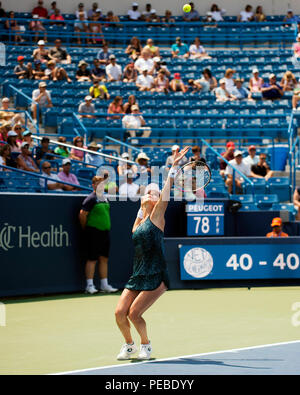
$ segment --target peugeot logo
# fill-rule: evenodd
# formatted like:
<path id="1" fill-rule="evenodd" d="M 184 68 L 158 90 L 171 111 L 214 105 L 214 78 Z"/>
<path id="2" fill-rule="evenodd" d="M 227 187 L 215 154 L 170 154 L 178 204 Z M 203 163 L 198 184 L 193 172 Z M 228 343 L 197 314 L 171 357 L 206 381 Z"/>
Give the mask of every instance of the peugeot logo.
<path id="1" fill-rule="evenodd" d="M 12 248 L 14 247 L 10 245 L 11 241 L 11 233 L 16 231 L 16 227 L 12 226 L 10 226 L 6 223 L 0 233 L 0 248 L 1 248 L 5 251 L 7 251 Z"/>

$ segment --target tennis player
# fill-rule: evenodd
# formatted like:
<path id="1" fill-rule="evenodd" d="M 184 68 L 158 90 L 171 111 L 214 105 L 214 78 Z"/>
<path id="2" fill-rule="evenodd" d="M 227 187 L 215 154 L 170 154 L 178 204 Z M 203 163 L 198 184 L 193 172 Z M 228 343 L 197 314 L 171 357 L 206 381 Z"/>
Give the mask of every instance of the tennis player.
<path id="1" fill-rule="evenodd" d="M 141 342 L 138 359 L 146 360 L 151 358 L 152 347 L 147 332 L 146 323 L 142 316 L 145 312 L 169 287 L 169 279 L 164 254 L 164 233 L 165 221 L 164 217 L 170 198 L 170 193 L 179 162 L 185 156 L 190 147 L 186 147 L 182 151 L 177 153 L 170 171 L 166 183 L 160 195 L 158 184 L 151 184 L 146 187 L 145 194 L 141 200 L 141 207 L 139 211 L 133 227 L 134 258 L 133 273 L 125 287 L 117 305 L 115 313 L 117 324 L 125 340 L 117 359 L 122 360 L 130 359 L 138 350 L 131 336 L 130 321 L 132 322 L 140 336 Z"/>

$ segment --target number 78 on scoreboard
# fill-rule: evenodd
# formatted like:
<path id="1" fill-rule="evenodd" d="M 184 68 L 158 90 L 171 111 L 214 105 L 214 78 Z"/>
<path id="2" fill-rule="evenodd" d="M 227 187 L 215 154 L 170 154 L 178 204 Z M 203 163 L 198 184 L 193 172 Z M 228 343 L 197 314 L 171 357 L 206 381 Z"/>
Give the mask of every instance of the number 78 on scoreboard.
<path id="1" fill-rule="evenodd" d="M 186 205 L 187 223 L 187 236 L 224 236 L 224 203 L 215 202 L 208 202 L 206 203 L 195 203 Z"/>

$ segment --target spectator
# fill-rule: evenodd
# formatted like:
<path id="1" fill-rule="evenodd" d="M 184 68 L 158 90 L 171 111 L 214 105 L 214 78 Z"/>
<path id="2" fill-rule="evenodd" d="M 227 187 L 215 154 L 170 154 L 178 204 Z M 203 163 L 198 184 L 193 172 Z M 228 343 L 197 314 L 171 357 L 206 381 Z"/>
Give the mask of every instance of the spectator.
<path id="1" fill-rule="evenodd" d="M 252 165 L 251 170 L 251 176 L 257 178 L 264 178 L 266 181 L 273 176 L 273 172 L 270 168 L 266 161 L 266 154 L 262 153 L 259 156 L 259 160 L 257 164 Z"/>
<path id="2" fill-rule="evenodd" d="M 134 2 L 132 4 L 132 9 L 127 11 L 129 12 L 127 13 L 129 21 L 137 21 L 141 19 L 141 14 L 138 10 L 138 3 Z"/>
<path id="3" fill-rule="evenodd" d="M 33 103 L 31 107 L 32 113 L 33 111 L 33 116 L 34 120 L 37 120 L 37 104 L 39 105 L 39 109 L 41 112 L 41 109 L 45 108 L 49 108 L 53 107 L 51 96 L 50 92 L 46 89 L 47 85 L 44 81 L 39 83 L 39 88 L 33 91 L 32 95 L 32 99 Z"/>
<path id="4" fill-rule="evenodd" d="M 66 50 L 61 47 L 62 41 L 61 43 L 61 39 L 56 39 L 54 43 L 56 45 L 49 51 L 48 56 L 50 60 L 54 60 L 57 62 L 55 63 L 67 64 L 71 64 L 72 60 L 71 57 Z"/>
<path id="5" fill-rule="evenodd" d="M 254 13 L 252 11 L 252 7 L 251 5 L 247 5 L 245 8 L 245 10 L 240 12 L 239 16 L 237 18 L 237 22 L 250 22 L 254 20 Z"/>
<path id="6" fill-rule="evenodd" d="M 0 165 L 6 166 L 10 166 L 9 161 L 9 160 L 11 153 L 10 145 L 6 144 L 1 146 L 0 147 Z M 1 167 L 0 168 L 0 172 L 3 171 L 7 171 L 9 170 Z"/>
<path id="7" fill-rule="evenodd" d="M 113 54 L 109 49 L 108 43 L 106 42 L 104 42 L 102 46 L 102 49 L 100 49 L 97 55 L 97 57 L 100 63 L 100 65 L 108 65 L 110 61 L 109 62 L 109 57 Z"/>
<path id="8" fill-rule="evenodd" d="M 167 157 L 165 165 L 167 168 L 171 168 L 175 159 L 175 158 L 178 153 L 180 149 L 181 148 L 177 145 L 173 145 L 171 149 L 172 153 L 171 155 Z M 178 164 L 180 167 L 188 163 L 188 159 L 185 155 L 180 161 Z"/>
<path id="9" fill-rule="evenodd" d="M 46 8 L 42 6 L 44 5 L 44 4 L 43 0 L 39 0 L 38 3 L 38 5 L 33 9 L 32 14 L 33 15 L 38 15 L 39 19 L 44 19 L 48 17 L 48 12 Z"/>
<path id="10" fill-rule="evenodd" d="M 54 82 L 58 81 L 67 80 L 68 83 L 70 83 L 73 81 L 69 78 L 68 74 L 64 68 L 56 66 L 56 61 L 54 60 L 50 60 L 47 64 L 47 68 L 45 71 L 45 76 L 50 80 L 54 81 Z"/>
<path id="11" fill-rule="evenodd" d="M 29 148 L 29 144 L 27 142 L 23 142 L 21 146 L 21 153 L 17 158 L 17 165 L 19 169 L 31 172 L 39 173 L 39 170 L 37 166 L 32 158 L 30 154 Z"/>
<path id="12" fill-rule="evenodd" d="M 272 100 L 280 99 L 283 95 L 284 94 L 283 90 L 280 85 L 276 83 L 276 75 L 272 73 L 269 77 L 269 82 L 264 83 L 261 89 L 263 99 Z"/>
<path id="13" fill-rule="evenodd" d="M 148 74 L 152 75 L 154 71 L 154 62 L 152 58 L 151 57 L 151 52 L 147 49 L 143 49 L 141 53 L 141 56 L 136 60 L 135 65 L 135 69 L 139 72 L 137 73 L 142 74 L 144 69 L 147 68 L 148 72 Z"/>
<path id="14" fill-rule="evenodd" d="M 87 21 L 86 14 L 83 12 L 79 12 L 78 17 L 75 22 L 74 25 L 74 31 L 76 32 L 77 42 L 78 45 L 81 45 L 81 37 L 90 37 L 87 35 L 83 33 L 87 33 L 89 31 L 89 27 L 87 23 Z M 91 43 L 89 38 L 87 40 L 88 45 L 89 44 Z"/>
<path id="15" fill-rule="evenodd" d="M 21 152 L 20 145 L 17 141 L 18 134 L 14 131 L 13 132 L 12 130 L 7 133 L 7 143 L 10 147 L 12 153 L 19 152 Z"/>
<path id="16" fill-rule="evenodd" d="M 18 25 L 17 21 L 13 18 L 15 17 L 13 10 L 8 13 L 8 18 L 5 22 L 4 25 L 5 29 L 10 30 L 12 30 L 14 33 L 14 41 L 15 43 L 20 42 L 22 42 L 21 43 L 25 41 L 22 37 L 22 35 L 25 31 L 25 27 L 23 26 Z"/>
<path id="17" fill-rule="evenodd" d="M 61 181 L 79 186 L 80 185 L 78 180 L 75 174 L 71 173 L 71 160 L 68 158 L 64 159 L 63 158 L 62 167 L 62 171 L 58 173 L 58 177 Z M 79 188 L 75 186 L 64 185 L 64 190 L 69 191 L 79 190 L 81 188 Z"/>
<path id="18" fill-rule="evenodd" d="M 51 3 L 51 7 L 48 13 L 48 17 L 52 16 L 54 14 L 57 7 L 57 3 L 58 2 L 54 1 Z"/>
<path id="19" fill-rule="evenodd" d="M 3 122 L 5 123 L 0 124 L 0 141 L 5 142 L 7 142 L 7 135 L 8 133 L 11 129 L 11 123 L 6 121 Z"/>
<path id="20" fill-rule="evenodd" d="M 110 99 L 110 96 L 108 92 L 107 88 L 104 84 L 104 83 L 99 84 L 101 83 L 97 80 L 96 79 L 93 83 L 93 85 L 89 88 L 89 92 L 90 96 L 95 99 L 108 100 Z"/>
<path id="21" fill-rule="evenodd" d="M 79 19 L 80 14 L 83 13 L 84 15 L 85 20 L 89 19 L 88 18 L 87 12 L 86 12 L 84 8 L 84 4 L 83 3 L 79 3 L 78 6 L 78 8 L 75 13 L 76 18 Z"/>
<path id="22" fill-rule="evenodd" d="M 137 37 L 133 36 L 130 42 L 130 43 L 126 49 L 125 52 L 131 58 L 135 61 L 138 59 L 141 54 L 142 50 L 142 47 L 140 41 Z"/>
<path id="23" fill-rule="evenodd" d="M 17 138 L 17 142 L 20 146 L 22 144 L 23 140 L 23 132 L 24 128 L 21 123 L 18 123 L 14 125 L 12 130 L 17 133 L 18 137 Z"/>
<path id="24" fill-rule="evenodd" d="M 36 60 L 34 63 L 34 69 L 32 71 L 33 79 L 38 80 L 44 80 L 48 79 L 46 75 L 45 74 L 45 70 L 42 69 L 42 64 L 40 60 Z"/>
<path id="25" fill-rule="evenodd" d="M 148 74 L 148 70 L 147 66 L 144 66 L 142 74 L 139 75 L 136 81 L 136 86 L 138 87 L 139 91 L 152 91 L 154 88 L 154 78 L 150 75 Z"/>
<path id="26" fill-rule="evenodd" d="M 102 25 L 99 23 L 97 15 L 95 15 L 92 17 L 92 21 L 93 22 L 89 23 L 89 30 L 92 34 L 91 36 L 90 34 L 92 44 L 96 44 L 100 41 L 102 41 L 103 43 L 104 38 L 102 30 Z"/>
<path id="27" fill-rule="evenodd" d="M 91 70 L 91 76 L 94 82 L 95 81 L 99 81 L 97 82 L 104 81 L 102 82 L 106 81 L 106 76 L 105 69 L 101 67 L 100 68 L 100 63 L 99 59 L 95 58 L 93 62 L 94 67 Z"/>
<path id="28" fill-rule="evenodd" d="M 76 78 L 78 82 L 86 81 L 91 82 L 91 73 L 88 67 L 88 63 L 86 61 L 82 60 L 81 60 L 78 65 L 78 68 L 76 72 Z"/>
<path id="29" fill-rule="evenodd" d="M 148 22 L 154 22 L 152 23 L 156 24 L 160 22 L 160 18 L 157 14 L 156 10 L 155 9 L 151 9 L 149 20 Z M 158 26 L 156 25 L 151 25 L 154 26 Z"/>
<path id="30" fill-rule="evenodd" d="M 142 129 L 143 133 L 141 137 L 149 137 L 151 133 L 151 129 L 149 127 L 145 127 L 146 123 L 143 117 L 140 112 L 139 108 L 136 104 L 131 107 L 132 112 L 131 113 L 124 116 L 122 120 L 122 126 L 123 128 L 128 130 L 130 137 L 136 137 L 136 135 L 138 131 L 138 129 Z M 132 129 L 134 130 L 129 130 Z"/>
<path id="31" fill-rule="evenodd" d="M 188 58 L 190 54 L 189 53 L 189 49 L 187 45 L 188 44 L 182 43 L 182 42 L 180 37 L 177 37 L 176 40 L 175 44 L 173 44 L 171 49 L 172 53 L 172 57 L 175 58 L 179 57 Z"/>
<path id="32" fill-rule="evenodd" d="M 102 168 L 98 169 L 97 174 L 98 175 L 104 178 L 104 192 L 109 194 L 112 195 L 116 195 L 118 192 L 118 188 L 116 182 L 113 180 L 115 179 L 109 180 L 110 176 L 110 174 L 108 170 L 104 167 L 100 167 Z"/>
<path id="33" fill-rule="evenodd" d="M 106 66 L 106 74 L 108 82 L 116 81 L 120 81 L 122 78 L 122 69 L 120 65 L 116 63 L 116 60 L 115 55 L 110 55 L 109 58 L 110 62 L 111 63 Z"/>
<path id="34" fill-rule="evenodd" d="M 257 6 L 256 11 L 254 17 L 255 22 L 262 22 L 266 21 L 266 17 L 264 13 L 263 14 L 263 10 L 262 6 Z"/>
<path id="35" fill-rule="evenodd" d="M 42 178 L 40 178 L 40 186 L 43 188 L 47 187 L 47 190 L 51 190 L 51 191 L 55 190 L 62 191 L 64 188 L 64 186 L 60 181 L 58 174 L 51 172 L 52 166 L 51 168 L 51 163 L 47 161 L 46 161 L 42 163 L 41 169 L 42 171 L 41 175 L 48 178 L 52 179 L 46 180 Z"/>
<path id="36" fill-rule="evenodd" d="M 27 65 L 27 73 L 26 78 L 30 80 L 31 80 L 35 79 L 34 75 L 34 71 L 32 67 L 32 63 L 30 62 L 28 62 Z"/>
<path id="37" fill-rule="evenodd" d="M 228 188 L 228 191 L 231 195 L 233 188 L 233 168 L 243 174 L 244 176 L 251 177 L 251 172 L 249 164 L 245 164 L 243 159 L 242 152 L 238 150 L 237 149 L 234 153 L 234 159 L 228 162 L 232 166 L 227 166 L 225 172 L 225 174 L 227 177 L 225 184 Z M 235 173 L 235 184 L 238 189 L 237 190 L 238 193 L 241 193 L 244 180 L 244 179 L 236 170 Z"/>
<path id="38" fill-rule="evenodd" d="M 250 92 L 261 92 L 261 89 L 264 83 L 264 82 L 263 78 L 259 77 L 259 71 L 256 67 L 252 72 L 253 77 L 250 78 L 249 83 Z"/>
<path id="39" fill-rule="evenodd" d="M 154 88 L 156 92 L 161 92 L 168 93 L 169 91 L 169 80 L 166 76 L 166 73 L 164 69 L 161 69 L 158 74 L 154 81 Z"/>
<path id="40" fill-rule="evenodd" d="M 90 153 L 86 153 L 85 158 L 85 162 L 90 165 L 97 166 L 97 168 L 98 168 L 104 164 L 104 160 L 102 156 Z M 102 145 L 98 145 L 97 143 L 93 141 L 88 146 L 88 150 L 92 151 L 99 152 L 102 147 Z"/>
<path id="41" fill-rule="evenodd" d="M 300 219 L 300 187 L 296 187 L 296 188 L 293 194 L 293 200 L 294 208 L 297 210 L 296 219 L 298 222 Z"/>
<path id="42" fill-rule="evenodd" d="M 240 78 L 236 78 L 235 81 L 235 87 L 232 89 L 231 94 L 232 98 L 235 100 L 246 100 L 246 99 L 250 100 L 251 98 L 251 94 L 248 89 L 246 89 L 243 85 L 244 80 Z"/>
<path id="43" fill-rule="evenodd" d="M 132 107 L 135 103 L 136 105 L 138 104 L 136 100 L 136 97 L 134 95 L 130 95 L 128 98 L 127 104 L 126 102 L 124 105 L 124 106 L 123 110 L 125 114 L 131 114 L 132 111 Z"/>
<path id="44" fill-rule="evenodd" d="M 279 237 L 289 237 L 288 234 L 282 231 L 282 221 L 280 217 L 274 217 L 271 224 L 272 230 L 272 232 L 267 233 L 266 237 L 270 238 Z"/>
<path id="45" fill-rule="evenodd" d="M 108 114 L 122 114 L 124 113 L 123 102 L 123 98 L 120 96 L 116 96 L 112 102 L 110 104 L 108 108 Z M 115 116 L 113 117 L 108 117 L 108 119 L 120 119 L 120 116 Z"/>
<path id="46" fill-rule="evenodd" d="M 142 153 L 139 153 L 136 159 L 137 167 L 137 172 L 141 173 L 139 174 L 151 173 L 151 169 L 148 162 L 150 159 L 144 152 L 140 152 Z"/>
<path id="47" fill-rule="evenodd" d="M 297 111 L 298 102 L 300 99 L 300 83 L 298 83 L 294 90 L 292 99 L 292 103 L 293 111 Z"/>
<path id="48" fill-rule="evenodd" d="M 133 198 L 137 197 L 140 193 L 140 186 L 137 184 L 133 182 L 134 175 L 133 171 L 129 169 L 125 171 L 125 182 L 120 186 L 119 191 L 119 195 L 124 197 Z"/>
<path id="49" fill-rule="evenodd" d="M 294 91 L 297 85 L 297 81 L 294 75 L 291 71 L 286 71 L 280 83 L 281 88 L 282 86 L 283 92 L 288 91 Z"/>
<path id="50" fill-rule="evenodd" d="M 42 21 L 38 20 L 39 16 L 36 14 L 32 16 L 33 20 L 30 21 L 29 26 L 29 30 L 36 32 L 35 35 L 35 42 L 37 41 L 39 36 L 39 32 L 43 32 L 44 34 L 44 41 L 47 41 L 47 34 L 46 29 L 43 25 Z"/>
<path id="51" fill-rule="evenodd" d="M 288 24 L 295 23 L 295 21 L 298 25 L 300 22 L 300 18 L 298 16 L 294 15 L 293 11 L 292 9 L 288 9 L 287 11 L 287 15 L 285 17 L 283 21 Z"/>
<path id="52" fill-rule="evenodd" d="M 95 116 L 93 115 L 95 112 L 95 107 L 93 103 L 92 102 L 93 99 L 91 95 L 87 95 L 84 100 L 86 100 L 80 104 L 78 108 L 78 112 L 80 113 L 80 118 L 95 118 Z"/>
<path id="53" fill-rule="evenodd" d="M 250 165 L 250 168 L 253 165 L 257 165 L 257 164 L 259 161 L 259 157 L 260 156 L 256 155 L 256 147 L 253 145 L 251 145 L 248 149 L 248 154 L 249 154 L 244 160 L 245 163 Z"/>
<path id="54" fill-rule="evenodd" d="M 234 142 L 230 141 L 226 143 L 226 151 L 220 154 L 229 162 L 232 161 L 234 158 L 235 145 Z M 220 174 L 222 177 L 225 176 L 225 170 L 227 166 L 227 164 L 225 161 L 221 160 L 220 161 Z"/>
<path id="55" fill-rule="evenodd" d="M 68 158 L 70 155 L 69 148 L 62 145 L 58 144 L 58 146 L 54 149 L 54 153 L 64 158 Z M 67 142 L 66 137 L 62 136 L 61 135 L 58 139 L 58 142 L 64 144 L 68 143 Z"/>
<path id="56" fill-rule="evenodd" d="M 54 12 L 50 17 L 51 25 L 54 26 L 62 27 L 65 26 L 64 18 L 61 13 L 59 9 L 56 8 L 54 11 Z"/>
<path id="57" fill-rule="evenodd" d="M 6 17 L 6 13 L 4 9 L 2 7 L 2 2 L 0 2 L 0 18 L 5 18 Z"/>
<path id="58" fill-rule="evenodd" d="M 166 62 L 161 60 L 162 59 L 158 57 L 154 57 L 153 60 L 154 64 L 153 75 L 158 75 L 158 74 L 160 70 L 164 70 L 166 77 L 168 77 L 169 78 L 171 74 L 166 65 Z"/>
<path id="59" fill-rule="evenodd" d="M 206 163 L 206 162 L 205 158 L 201 156 L 201 148 L 198 146 L 193 146 L 192 149 L 193 156 L 189 158 L 189 161 L 201 161 L 205 163 Z"/>
<path id="60" fill-rule="evenodd" d="M 147 44 L 144 48 L 144 49 L 149 50 L 152 58 L 161 56 L 160 55 L 160 52 L 158 47 L 154 45 L 154 41 L 151 38 L 147 40 Z"/>
<path id="61" fill-rule="evenodd" d="M 225 73 L 224 79 L 225 81 L 225 87 L 227 91 L 231 94 L 232 89 L 235 87 L 235 82 L 233 77 L 236 72 L 236 71 L 230 68 L 228 68 Z"/>
<path id="62" fill-rule="evenodd" d="M 35 157 L 35 161 L 39 167 L 41 160 L 51 160 L 53 157 L 54 152 L 53 150 L 49 148 L 49 143 L 50 141 L 48 137 L 43 137 L 41 141 L 41 145 L 37 147 L 36 146 Z"/>
<path id="63" fill-rule="evenodd" d="M 92 7 L 87 13 L 87 18 L 90 20 L 92 20 L 93 17 L 96 13 L 99 8 L 98 7 L 98 3 L 94 2 L 92 5 Z"/>
<path id="64" fill-rule="evenodd" d="M 223 102 L 232 100 L 231 94 L 227 91 L 226 86 L 226 82 L 224 78 L 219 81 L 219 88 L 218 86 L 215 90 L 216 100 L 219 102 Z"/>
<path id="65" fill-rule="evenodd" d="M 123 176 L 128 171 L 126 170 L 131 170 L 134 175 L 136 175 L 138 170 L 136 165 L 132 165 L 131 163 L 125 162 L 120 160 L 117 168 L 117 172 L 119 176 Z M 122 159 L 129 161 L 130 159 L 130 158 L 129 154 L 125 152 L 121 156 Z"/>
<path id="66" fill-rule="evenodd" d="M 17 123 L 20 122 L 21 124 L 25 124 L 25 120 L 20 113 L 16 113 L 12 111 L 8 111 L 14 109 L 10 108 L 10 102 L 9 98 L 5 97 L 1 100 L 2 105 L 0 109 L 0 121 L 3 122 L 10 122 L 11 126 L 13 126 Z"/>
<path id="67" fill-rule="evenodd" d="M 299 32 L 296 39 L 296 43 L 293 46 L 293 54 L 292 61 L 294 65 L 295 66 L 299 66 L 300 52 L 300 34 Z"/>
<path id="68" fill-rule="evenodd" d="M 26 66 L 24 64 L 24 56 L 19 56 L 17 57 L 18 65 L 16 65 L 14 69 L 14 73 L 18 79 L 23 79 L 27 78 L 28 71 Z"/>
<path id="69" fill-rule="evenodd" d="M 133 62 L 129 64 L 124 68 L 123 75 L 123 82 L 128 83 L 135 83 L 138 76 L 137 70 L 134 68 L 134 64 Z"/>
<path id="70" fill-rule="evenodd" d="M 25 130 L 23 133 L 22 143 L 23 142 L 27 142 L 29 145 L 29 151 L 32 152 L 32 151 L 35 146 L 35 144 L 31 136 L 32 136 L 32 134 L 29 130 Z"/>
<path id="71" fill-rule="evenodd" d="M 185 85 L 181 78 L 181 77 L 180 73 L 174 73 L 174 77 L 171 81 L 170 84 L 170 88 L 173 92 L 182 91 L 183 93 L 187 92 L 188 88 L 189 87 Z"/>
<path id="72" fill-rule="evenodd" d="M 224 20 L 223 17 L 225 15 L 226 11 L 227 10 L 221 9 L 221 11 L 217 4 L 213 4 L 211 7 L 210 13 L 207 13 L 210 18 L 211 19 L 206 21 L 213 22 L 220 22 Z"/>
<path id="73" fill-rule="evenodd" d="M 183 20 L 187 22 L 192 22 L 199 21 L 200 19 L 200 17 L 198 11 L 196 10 L 193 2 L 190 2 L 189 4 L 191 7 L 191 11 L 183 14 Z"/>
<path id="74" fill-rule="evenodd" d="M 190 58 L 193 59 L 211 59 L 211 58 L 206 52 L 203 46 L 201 45 L 200 40 L 198 37 L 196 37 L 193 44 L 189 47 Z"/>
<path id="75" fill-rule="evenodd" d="M 197 80 L 189 79 L 188 81 L 188 85 L 193 89 L 191 93 L 193 94 L 197 92 L 201 92 L 202 90 L 202 86 L 199 79 Z"/>
<path id="76" fill-rule="evenodd" d="M 45 41 L 43 40 L 39 40 L 37 44 L 38 46 L 38 48 L 33 51 L 33 57 L 34 61 L 38 60 L 42 63 L 47 63 L 49 60 L 49 52 L 46 48 L 45 50 Z"/>
<path id="77" fill-rule="evenodd" d="M 170 24 L 175 24 L 175 20 L 172 16 L 172 12 L 170 10 L 166 10 L 165 12 L 165 16 L 162 18 L 162 22 L 163 22 L 165 27 L 169 27 L 172 25 Z"/>
<path id="78" fill-rule="evenodd" d="M 105 19 L 106 22 L 109 22 L 109 26 L 117 26 L 117 25 L 120 21 L 119 17 L 116 15 L 114 15 L 113 11 L 108 11 Z"/>
<path id="79" fill-rule="evenodd" d="M 216 78 L 212 75 L 211 71 L 209 68 L 205 68 L 202 72 L 202 78 L 198 80 L 202 87 L 201 91 L 204 92 L 208 92 L 214 90 L 218 85 Z"/>
<path id="80" fill-rule="evenodd" d="M 147 3 L 145 6 L 145 10 L 146 11 L 142 12 L 141 20 L 148 22 L 151 20 L 151 13 L 152 7 L 150 3 Z"/>

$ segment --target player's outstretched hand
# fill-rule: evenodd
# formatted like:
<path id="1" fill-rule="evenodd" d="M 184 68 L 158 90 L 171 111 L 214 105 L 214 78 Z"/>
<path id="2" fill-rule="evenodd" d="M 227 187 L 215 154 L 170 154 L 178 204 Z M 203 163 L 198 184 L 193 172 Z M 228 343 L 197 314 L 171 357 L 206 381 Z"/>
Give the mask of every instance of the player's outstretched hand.
<path id="1" fill-rule="evenodd" d="M 182 158 L 184 157 L 189 150 L 190 148 L 190 146 L 188 146 L 184 148 L 179 152 L 175 155 L 175 160 L 174 158 L 173 166 L 177 166 Z"/>

